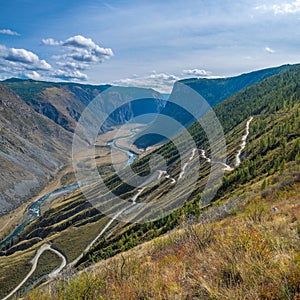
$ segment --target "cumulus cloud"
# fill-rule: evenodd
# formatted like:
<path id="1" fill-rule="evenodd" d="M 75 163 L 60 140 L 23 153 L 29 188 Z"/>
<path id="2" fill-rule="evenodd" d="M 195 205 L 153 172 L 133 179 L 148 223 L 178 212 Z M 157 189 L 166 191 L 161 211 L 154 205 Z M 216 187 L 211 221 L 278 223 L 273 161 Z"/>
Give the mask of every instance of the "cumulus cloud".
<path id="1" fill-rule="evenodd" d="M 275 14 L 293 14 L 299 12 L 300 12 L 300 0 L 296 0 L 288 2 L 286 1 L 279 4 L 273 4 L 269 5 L 265 4 L 261 5 L 255 7 L 256 10 L 264 12 L 272 12 Z"/>
<path id="2" fill-rule="evenodd" d="M 67 61 L 69 62 L 67 62 L 59 61 L 55 63 L 60 67 L 64 69 L 75 70 L 86 70 L 88 67 L 88 65 L 84 63 L 80 64 L 82 63 Z"/>
<path id="3" fill-rule="evenodd" d="M 193 76 L 202 77 L 206 77 L 211 75 L 211 72 L 209 72 L 203 69 L 187 69 L 182 71 L 182 75 Z"/>
<path id="4" fill-rule="evenodd" d="M 6 46 L 2 45 L 0 45 L 0 58 L 6 56 L 8 53 L 8 48 Z"/>
<path id="5" fill-rule="evenodd" d="M 114 54 L 111 48 L 104 48 L 95 43 L 92 39 L 85 37 L 81 35 L 77 35 L 67 39 L 64 41 L 57 41 L 52 38 L 45 39 L 41 40 L 44 45 L 57 46 L 62 46 L 66 52 L 62 55 L 54 56 L 55 59 L 59 60 L 63 59 L 64 60 L 84 62 L 91 63 L 100 63 L 107 59 L 111 58 Z"/>
<path id="6" fill-rule="evenodd" d="M 19 36 L 21 35 L 17 32 L 13 31 L 9 29 L 0 29 L 0 34 L 10 35 L 15 36 Z"/>
<path id="7" fill-rule="evenodd" d="M 69 71 L 67 71 L 60 69 L 56 71 L 55 71 L 52 77 L 63 80 L 70 81 L 86 81 L 88 78 L 89 77 L 85 74 L 77 70 Z"/>
<path id="8" fill-rule="evenodd" d="M 38 56 L 32 52 L 25 49 L 8 48 L 8 53 L 4 58 L 5 60 L 13 62 L 17 62 L 22 63 L 26 65 L 25 68 L 30 69 L 46 70 L 50 70 L 51 69 L 51 65 L 44 60 L 40 60 Z"/>
<path id="9" fill-rule="evenodd" d="M 196 77 L 215 78 L 220 78 L 220 76 L 211 76 L 212 73 L 203 69 L 199 69 L 195 68 L 196 69 L 186 69 L 181 72 L 181 75 L 176 75 L 165 73 L 158 73 L 154 71 L 150 74 L 145 76 L 140 77 L 135 74 L 129 78 L 113 81 L 112 84 L 124 86 L 139 87 L 148 88 L 152 88 L 162 93 L 166 93 L 167 94 L 171 93 L 175 81 L 184 79 Z"/>
<path id="10" fill-rule="evenodd" d="M 274 51 L 273 49 L 269 47 L 266 47 L 263 49 L 267 52 L 271 54 L 275 53 L 275 49 Z"/>
<path id="11" fill-rule="evenodd" d="M 63 41 L 56 40 L 52 38 L 46 38 L 41 41 L 42 45 L 45 45 L 57 48 L 59 52 L 51 57 L 54 62 L 53 66 L 45 60 L 40 58 L 37 54 L 26 49 L 18 48 L 9 48 L 4 45 L 0 45 L 0 71 L 5 74 L 4 77 L 12 76 L 23 77 L 38 80 L 52 80 L 77 81 L 86 81 L 88 78 L 84 71 L 88 70 L 94 65 L 101 63 L 114 55 L 112 49 L 102 47 L 94 42 L 94 41 L 81 35 L 77 35 L 68 38 Z M 0 33 L 5 34 L 17 34 L 14 32 L 4 28 Z"/>
<path id="12" fill-rule="evenodd" d="M 111 58 L 114 54 L 111 48 L 106 48 L 102 47 L 94 42 L 91 38 L 87 38 L 81 35 L 77 35 L 68 38 L 64 41 L 59 41 L 52 38 L 43 39 L 42 42 L 43 45 L 54 46 L 59 46 L 61 54 L 53 56 L 53 58 L 56 62 L 60 69 L 54 74 L 54 78 L 59 78 L 65 80 L 87 80 L 87 75 L 80 71 L 88 70 L 92 66 L 103 62 Z"/>
<path id="13" fill-rule="evenodd" d="M 25 76 L 30 79 L 37 80 L 41 80 L 42 78 L 42 76 L 36 71 L 31 71 L 33 72 L 28 72 L 24 73 Z"/>
<path id="14" fill-rule="evenodd" d="M 163 73 L 156 73 L 155 71 L 151 74 L 146 76 L 140 77 L 136 75 L 130 78 L 118 80 L 113 82 L 113 84 L 125 86 L 141 87 L 146 88 L 152 88 L 162 93 L 170 93 L 172 89 L 174 82 L 180 79 L 180 77 L 171 74 Z"/>
<path id="15" fill-rule="evenodd" d="M 32 52 L 22 49 L 21 49 L 12 48 L 8 49 L 8 55 L 4 58 L 7 60 L 11 61 L 24 63 L 29 64 L 39 60 L 38 56 Z"/>
<path id="16" fill-rule="evenodd" d="M 40 75 L 37 71 L 49 72 L 52 68 L 50 64 L 44 60 L 39 58 L 36 54 L 32 52 L 25 49 L 19 48 L 8 48 L 4 45 L 0 45 L 0 61 L 1 71 L 6 73 L 10 76 L 23 76 L 27 78 L 36 79 L 41 79 Z"/>

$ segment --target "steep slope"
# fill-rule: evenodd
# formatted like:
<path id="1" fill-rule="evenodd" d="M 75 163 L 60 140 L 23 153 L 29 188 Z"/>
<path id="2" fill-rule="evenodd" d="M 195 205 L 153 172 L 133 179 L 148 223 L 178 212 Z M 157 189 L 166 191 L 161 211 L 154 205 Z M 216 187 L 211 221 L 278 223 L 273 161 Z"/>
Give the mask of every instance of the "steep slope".
<path id="1" fill-rule="evenodd" d="M 167 116 L 169 116 L 175 119 L 186 127 L 195 121 L 194 117 L 183 109 L 173 103 L 172 98 L 176 99 L 178 92 L 181 88 L 179 84 L 183 84 L 189 86 L 197 92 L 208 102 L 211 107 L 213 107 L 220 103 L 229 97 L 246 88 L 265 79 L 274 75 L 279 74 L 294 67 L 293 65 L 283 65 L 283 66 L 265 69 L 252 72 L 233 77 L 212 79 L 198 78 L 187 79 L 179 81 L 174 86 L 170 97 L 170 101 L 162 111 L 161 113 Z M 163 119 L 160 123 L 158 119 L 157 122 L 151 125 L 150 128 L 141 133 L 139 138 L 135 141 L 135 145 L 139 148 L 146 148 L 155 144 L 164 141 L 163 137 L 152 134 L 148 134 L 146 133 L 157 132 L 156 128 L 163 126 Z"/>
<path id="2" fill-rule="evenodd" d="M 164 107 L 165 102 L 162 96 L 157 92 L 151 89 L 113 87 L 109 85 L 99 85 L 99 86 L 70 83 L 56 83 L 27 80 L 23 80 L 14 78 L 3 81 L 3 84 L 7 86 L 17 93 L 24 101 L 38 112 L 46 116 L 67 130 L 73 132 L 76 126 L 76 123 L 85 107 L 96 97 L 100 97 L 99 106 L 100 111 L 104 112 L 114 110 L 113 108 L 117 109 L 107 122 L 106 127 L 113 125 L 123 124 L 139 112 L 145 113 L 149 113 L 149 99 L 151 99 L 150 112 L 158 112 Z M 127 102 L 135 99 L 139 99 L 141 103 L 138 109 L 129 104 L 121 105 L 125 101 Z M 101 98 L 101 94 L 105 90 L 109 95 L 109 100 Z"/>
<path id="3" fill-rule="evenodd" d="M 288 70 L 294 66 L 292 65 L 282 65 L 284 66 L 270 68 L 251 72 L 243 74 L 233 77 L 226 78 L 208 79 L 203 78 L 201 79 L 188 79 L 180 81 L 194 89 L 204 97 L 210 104 L 213 107 L 224 100 L 242 90 L 243 89 L 274 75 L 276 75 Z"/>
<path id="4" fill-rule="evenodd" d="M 232 192 L 240 186 L 249 182 L 258 182 L 268 176 L 280 172 L 288 162 L 299 162 L 300 150 L 300 91 L 299 87 L 300 79 L 300 67 L 296 66 L 290 70 L 278 75 L 271 77 L 240 92 L 217 106 L 215 111 L 223 127 L 226 137 L 228 152 L 227 163 L 234 168 L 236 161 L 236 155 L 240 148 L 240 144 L 246 128 L 246 124 L 250 117 L 254 117 L 251 123 L 246 149 L 242 152 L 242 164 L 227 174 L 224 178 L 222 188 L 220 188 L 216 199 Z M 210 163 L 203 158 L 199 161 L 202 165 L 196 189 L 189 199 L 192 203 L 187 203 L 181 212 L 177 211 L 164 219 L 145 225 L 130 225 L 128 229 L 119 224 L 119 230 L 101 240 L 94 250 L 95 257 L 105 258 L 119 252 L 123 249 L 127 249 L 140 242 L 141 239 L 148 240 L 168 230 L 178 223 L 179 214 L 199 214 L 199 200 L 207 179 L 205 179 L 209 171 Z M 182 170 L 179 163 L 180 157 L 173 143 L 168 143 L 155 152 L 166 157 L 169 164 L 168 170 L 171 177 L 177 180 Z M 201 153 L 200 149 L 205 149 L 211 159 L 209 145 L 203 129 L 196 123 L 189 128 L 198 147 L 199 157 Z M 149 197 L 155 198 L 156 189 L 152 188 L 141 195 L 140 201 L 144 201 Z M 165 191 L 171 186 L 160 184 L 157 188 Z M 120 191 L 123 187 L 127 191 L 125 185 L 120 183 Z M 139 170 L 145 168 L 142 162 Z M 144 164 L 148 163 L 145 158 Z M 186 189 L 190 188 L 187 183 Z"/>
<path id="5" fill-rule="evenodd" d="M 242 186 L 224 197 L 217 207 L 209 208 L 200 220 L 196 218 L 182 217 L 176 230 L 114 257 L 95 264 L 81 272 L 70 277 L 66 274 L 60 279 L 32 292 L 25 296 L 25 300 L 49 299 L 54 300 L 84 297 L 88 299 L 201 299 L 205 300 L 246 299 L 298 299 L 300 291 L 299 211 L 300 207 L 300 194 L 299 171 L 294 164 L 288 164 L 282 173 L 268 177 L 269 186 L 265 189 L 263 181 Z M 292 175 L 298 180 L 287 182 L 285 178 Z"/>
<path id="6" fill-rule="evenodd" d="M 29 199 L 43 187 L 69 159 L 67 152 L 70 150 L 72 139 L 71 134 L 47 118 L 37 113 L 31 108 L 18 96 L 6 87 L 1 84 L 0 89 L 0 151 L 1 168 L 0 171 L 0 214 L 17 207 L 20 203 Z"/>

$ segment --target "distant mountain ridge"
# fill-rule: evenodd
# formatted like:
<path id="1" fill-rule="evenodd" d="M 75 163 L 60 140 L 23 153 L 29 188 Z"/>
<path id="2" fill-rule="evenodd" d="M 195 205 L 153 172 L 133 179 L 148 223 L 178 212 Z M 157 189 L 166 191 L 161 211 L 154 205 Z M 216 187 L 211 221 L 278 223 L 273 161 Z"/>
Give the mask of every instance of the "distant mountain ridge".
<path id="1" fill-rule="evenodd" d="M 117 125 L 123 124 L 138 114 L 145 114 L 149 113 L 149 98 L 152 102 L 150 108 L 150 112 L 156 113 L 160 112 L 165 105 L 165 98 L 153 89 L 148 89 L 129 87 L 119 87 L 108 85 L 89 85 L 73 83 L 56 83 L 12 78 L 1 82 L 16 93 L 29 105 L 36 111 L 46 116 L 67 130 L 73 132 L 82 112 L 97 95 L 101 100 L 101 94 L 105 91 L 110 95 L 109 103 L 103 100 L 99 102 L 100 110 L 104 112 L 116 109 L 116 111 L 107 122 L 106 126 Z M 130 101 L 136 99 L 140 99 L 141 105 L 137 112 L 131 104 L 130 106 Z M 144 105 L 146 109 L 141 109 L 144 99 L 148 99 Z M 129 104 L 120 105 L 125 102 Z"/>
<path id="2" fill-rule="evenodd" d="M 232 77 L 212 79 L 202 78 L 185 79 L 175 82 L 172 92 L 170 96 L 170 100 L 161 112 L 161 114 L 168 116 L 175 119 L 186 127 L 195 121 L 192 115 L 172 103 L 172 99 L 178 97 L 180 94 L 180 84 L 187 85 L 197 92 L 208 102 L 211 107 L 213 107 L 220 103 L 229 97 L 246 88 L 267 78 L 284 72 L 298 65 L 282 65 L 284 66 L 275 67 L 251 72 Z M 164 125 L 158 121 L 150 126 L 150 128 L 140 133 L 140 137 L 135 141 L 135 145 L 139 148 L 146 148 L 155 144 L 160 143 L 165 140 L 161 136 L 150 133 L 159 131 L 156 129 Z M 182 101 L 189 101 L 186 99 Z"/>
<path id="3" fill-rule="evenodd" d="M 213 107 L 219 103 L 226 99 L 232 95 L 245 88 L 261 81 L 266 78 L 279 74 L 286 71 L 297 65 L 288 64 L 277 67 L 268 68 L 260 70 L 254 71 L 231 77 L 219 78 L 214 79 L 200 78 L 185 79 L 178 81 L 189 86 L 201 94 L 210 104 Z"/>

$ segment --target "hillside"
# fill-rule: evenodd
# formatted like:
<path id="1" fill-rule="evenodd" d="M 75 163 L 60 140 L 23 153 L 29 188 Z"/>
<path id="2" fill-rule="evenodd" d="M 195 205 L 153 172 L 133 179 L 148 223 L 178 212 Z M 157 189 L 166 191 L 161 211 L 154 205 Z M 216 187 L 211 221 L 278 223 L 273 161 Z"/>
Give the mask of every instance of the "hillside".
<path id="1" fill-rule="evenodd" d="M 67 153 L 71 148 L 72 137 L 71 134 L 47 118 L 37 113 L 30 107 L 16 94 L 6 87 L 0 84 L 0 109 L 1 113 L 0 120 L 0 159 L 1 163 L 0 176 L 0 215 L 17 207 L 23 202 L 29 199 L 44 187 L 58 171 L 62 167 L 67 163 L 69 158 Z"/>
<path id="2" fill-rule="evenodd" d="M 23 300 L 58 299 L 143 299 L 216 299 L 220 300 L 231 299 L 272 299 L 299 300 L 300 288 L 299 210 L 300 206 L 299 166 L 293 163 L 287 165 L 284 171 L 268 178 L 268 187 L 264 187 L 264 181 L 248 184 L 221 199 L 219 205 L 211 208 L 199 219 L 183 217 L 176 230 L 115 257 L 95 264 L 84 271 L 71 276 L 67 274 L 48 285 L 30 292 Z M 286 177 L 290 178 L 288 183 Z"/>
<path id="3" fill-rule="evenodd" d="M 198 149 L 188 148 L 186 155 L 190 164 L 177 193 L 172 192 L 172 178 L 177 182 L 181 180 L 182 172 L 181 158 L 172 141 L 153 152 L 164 157 L 167 163 L 167 176 L 146 186 L 141 192 L 122 182 L 116 174 L 108 173 L 105 185 L 123 198 L 125 204 L 116 201 L 115 197 L 107 198 L 101 185 L 97 183 L 90 185 L 85 196 L 78 190 L 53 202 L 42 217 L 31 223 L 20 235 L 17 241 L 5 249 L 0 260 L 2 284 L 0 289 L 4 295 L 23 279 L 30 268 L 28 262 L 43 244 L 49 243 L 64 253 L 69 264 L 81 269 L 130 249 L 143 242 L 149 241 L 175 228 L 179 231 L 183 219 L 192 225 L 185 233 L 175 232 L 179 239 L 165 238 L 160 249 L 158 241 L 149 244 L 154 248 L 132 264 L 121 259 L 109 261 L 104 284 L 100 275 L 96 277 L 87 273 L 87 277 L 72 280 L 60 281 L 52 288 L 57 294 L 39 292 L 28 299 L 68 299 L 79 293 L 86 293 L 87 300 L 102 297 L 109 299 L 123 295 L 127 299 L 151 298 L 155 299 L 195 297 L 206 299 L 234 299 L 291 299 L 299 293 L 298 269 L 294 270 L 293 266 L 298 264 L 299 222 L 296 212 L 298 208 L 300 139 L 300 115 L 299 96 L 300 67 L 296 66 L 280 74 L 266 79 L 245 89 L 215 107 L 215 111 L 223 127 L 228 148 L 227 169 L 220 189 L 213 202 L 201 203 L 200 199 L 212 164 L 208 159 L 215 160 L 204 132 L 197 122 L 189 128 Z M 179 201 L 181 196 L 189 191 L 194 168 L 198 163 L 200 168 L 195 187 L 185 204 L 166 217 L 143 224 L 123 223 L 105 216 L 87 201 L 86 197 L 106 200 L 110 211 L 119 215 L 129 208 L 137 220 L 144 216 L 151 216 L 151 211 L 137 209 L 142 202 L 156 203 L 166 195 L 166 200 Z M 46 279 L 40 276 L 50 273 L 61 261 L 51 252 L 43 255 L 43 262 L 28 282 L 27 287 Z M 132 167 L 138 174 L 149 174 L 150 155 L 135 161 Z M 236 165 L 242 139 L 249 124 L 246 147 L 241 152 L 241 165 Z M 170 269 L 172 259 L 192 277 L 182 277 L 179 268 Z M 226 251 L 215 264 L 210 264 L 202 258 L 208 256 L 214 263 L 223 245 Z M 284 268 L 273 262 L 273 258 L 280 254 L 288 260 L 278 259 Z M 266 281 L 265 291 L 257 288 L 263 277 Z M 160 281 L 162 275 L 167 278 L 165 284 L 152 288 Z M 128 169 L 123 169 L 123 179 L 132 176 Z M 135 278 L 145 279 L 137 290 Z M 279 207 L 279 213 L 272 214 L 273 206 Z M 239 261 L 230 261 L 236 254 Z M 85 290 L 92 284 L 96 289 Z M 275 286 L 282 278 L 283 285 Z M 108 284 L 116 288 L 107 290 Z M 205 221 L 209 230 L 201 224 Z M 283 239 L 287 234 L 291 239 Z M 97 242 L 90 244 L 98 236 Z M 251 266 L 251 256 L 255 260 Z M 144 259 L 149 253 L 150 259 Z M 149 274 L 155 275 L 150 280 Z M 196 272 L 198 266 L 201 274 Z M 251 246 L 248 253 L 247 245 Z M 68 277 L 68 270 L 64 276 Z"/>
<path id="4" fill-rule="evenodd" d="M 122 124 L 139 113 L 149 113 L 149 99 L 151 99 L 151 108 L 150 112 L 157 113 L 164 107 L 165 103 L 163 97 L 157 92 L 151 89 L 119 87 L 113 87 L 109 85 L 87 85 L 71 83 L 57 83 L 17 79 L 13 78 L 1 82 L 16 93 L 29 105 L 36 111 L 46 116 L 67 130 L 73 132 L 82 112 L 94 98 L 98 96 L 98 103 L 100 111 L 104 112 L 117 109 L 107 122 L 106 127 Z M 121 105 L 135 99 L 139 99 L 141 103 L 138 108 L 133 107 L 129 104 Z M 100 95 L 105 91 L 109 94 L 104 100 Z M 109 96 L 109 101 L 106 100 Z"/>
<path id="5" fill-rule="evenodd" d="M 244 89 L 274 75 L 279 74 L 294 67 L 293 65 L 285 65 L 283 66 L 265 69 L 243 74 L 233 77 L 212 79 L 200 78 L 195 78 L 182 80 L 175 83 L 168 103 L 161 113 L 167 116 L 169 116 L 175 119 L 186 127 L 196 120 L 192 115 L 176 104 L 177 95 L 181 95 L 181 84 L 187 85 L 197 92 L 204 98 L 211 107 L 215 107 L 217 104 L 222 102 L 226 99 Z M 164 120 L 157 119 L 155 123 L 141 133 L 139 138 L 135 141 L 135 145 L 140 148 L 146 148 L 154 144 L 163 142 L 165 138 L 150 133 L 153 132 L 157 132 L 157 129 L 164 125 Z M 203 111 L 198 117 L 199 118 L 203 116 L 207 111 Z M 178 132 L 174 132 L 174 136 L 179 133 Z"/>

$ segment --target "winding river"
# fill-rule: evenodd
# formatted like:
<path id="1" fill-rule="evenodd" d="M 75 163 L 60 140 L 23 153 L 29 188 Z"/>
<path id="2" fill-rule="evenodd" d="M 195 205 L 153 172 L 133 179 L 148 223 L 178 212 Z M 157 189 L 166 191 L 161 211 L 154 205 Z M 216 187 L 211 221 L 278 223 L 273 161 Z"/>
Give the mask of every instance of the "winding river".
<path id="1" fill-rule="evenodd" d="M 73 184 L 68 186 L 57 189 L 39 198 L 30 205 L 29 206 L 26 211 L 25 216 L 25 220 L 12 231 L 14 232 L 11 233 L 5 238 L 0 242 L 0 249 L 4 248 L 7 244 L 8 244 L 31 222 L 37 218 L 41 216 L 40 208 L 41 204 L 51 197 L 55 197 L 72 191 L 79 187 L 79 185 L 77 184 Z"/>
<path id="2" fill-rule="evenodd" d="M 76 184 L 72 184 L 68 186 L 57 189 L 51 192 L 46 194 L 35 201 L 28 207 L 25 213 L 25 220 L 19 225 L 6 237 L 0 242 L 0 250 L 10 243 L 13 239 L 21 233 L 26 226 L 41 215 L 40 208 L 45 201 L 51 197 L 56 197 L 66 193 L 68 193 L 78 188 L 79 186 L 77 182 Z M 129 150 L 120 147 L 116 145 L 116 140 L 121 139 L 128 138 L 129 136 L 124 137 L 120 137 L 112 140 L 107 143 L 108 147 L 109 146 L 128 155 L 128 159 L 124 167 L 131 165 L 135 160 L 137 158 L 137 154 Z"/>
<path id="3" fill-rule="evenodd" d="M 41 197 L 32 203 L 27 209 L 25 216 L 25 220 L 21 224 L 16 227 L 12 233 L 11 233 L 5 238 L 0 242 L 0 250 L 8 244 L 31 222 L 37 218 L 41 216 L 40 209 L 41 204 L 51 197 L 59 196 L 65 193 L 71 192 L 79 187 L 78 183 L 57 189 Z M 117 146 L 116 143 L 117 140 L 124 139 L 134 135 L 134 129 L 131 129 L 132 134 L 128 136 L 115 138 L 107 143 L 108 146 L 118 151 L 120 151 L 128 155 L 128 159 L 124 167 L 126 167 L 132 164 L 138 156 L 137 154 L 130 150 Z M 240 156 L 242 151 L 245 147 L 247 138 L 249 134 L 249 127 L 253 117 L 251 116 L 246 124 L 246 132 L 243 136 L 241 145 L 237 155 L 236 156 L 236 162 L 235 166 L 238 167 L 241 162 Z M 212 161 L 208 158 L 207 158 L 204 150 L 201 150 L 201 156 L 209 162 Z M 144 189 L 145 188 L 141 188 L 135 196 L 133 202 L 137 199 Z M 180 174 L 179 179 L 183 178 L 187 164 L 186 164 Z M 231 171 L 235 169 L 225 164 L 225 170 Z M 194 148 L 192 154 L 189 160 L 192 160 L 196 152 Z"/>
<path id="4" fill-rule="evenodd" d="M 128 155 L 129 158 L 124 167 L 126 167 L 130 165 L 134 162 L 137 157 L 137 154 L 136 154 L 130 150 L 125 149 L 120 147 L 116 145 L 116 141 L 122 138 L 117 138 L 119 139 L 114 139 L 108 142 L 107 145 L 114 149 L 115 149 L 124 153 Z"/>

